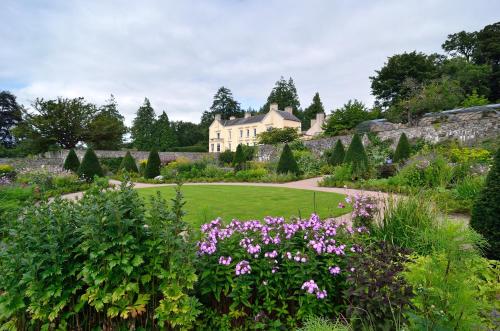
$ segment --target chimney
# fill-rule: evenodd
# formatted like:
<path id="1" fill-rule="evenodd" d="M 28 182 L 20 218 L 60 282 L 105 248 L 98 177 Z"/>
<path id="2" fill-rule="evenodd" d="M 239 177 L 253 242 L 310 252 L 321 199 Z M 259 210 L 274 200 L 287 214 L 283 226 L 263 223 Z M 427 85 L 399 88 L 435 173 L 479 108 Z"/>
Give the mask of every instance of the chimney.
<path id="1" fill-rule="evenodd" d="M 215 114 L 214 119 L 214 120 L 219 121 L 221 121 L 221 114 Z"/>
<path id="2" fill-rule="evenodd" d="M 284 111 L 287 112 L 291 114 L 293 113 L 293 107 L 289 106 L 285 107 Z"/>
<path id="3" fill-rule="evenodd" d="M 321 112 L 322 113 L 317 113 L 316 116 L 316 121 L 322 124 L 324 122 L 325 118 L 325 114 Z"/>
<path id="4" fill-rule="evenodd" d="M 271 103 L 270 106 L 270 111 L 278 111 L 278 104 L 276 103 Z"/>
<path id="5" fill-rule="evenodd" d="M 245 112 L 244 117 L 244 118 L 248 118 L 252 116 L 250 112 Z"/>
<path id="6" fill-rule="evenodd" d="M 316 119 L 311 119 L 310 123 L 310 127 L 313 127 L 315 125 L 316 121 Z"/>
<path id="7" fill-rule="evenodd" d="M 229 116 L 231 117 L 228 119 L 233 120 L 237 117 L 233 116 Z"/>

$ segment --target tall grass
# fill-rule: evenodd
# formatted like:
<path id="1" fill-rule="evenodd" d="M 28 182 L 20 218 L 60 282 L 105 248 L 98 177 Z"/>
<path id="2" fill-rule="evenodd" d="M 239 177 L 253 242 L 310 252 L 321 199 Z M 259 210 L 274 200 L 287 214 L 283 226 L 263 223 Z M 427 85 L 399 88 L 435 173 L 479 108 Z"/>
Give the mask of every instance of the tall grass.
<path id="1" fill-rule="evenodd" d="M 303 327 L 297 329 L 297 331 L 350 331 L 354 329 L 348 324 L 338 321 L 333 321 L 323 317 L 313 316 L 309 316 L 306 320 Z"/>

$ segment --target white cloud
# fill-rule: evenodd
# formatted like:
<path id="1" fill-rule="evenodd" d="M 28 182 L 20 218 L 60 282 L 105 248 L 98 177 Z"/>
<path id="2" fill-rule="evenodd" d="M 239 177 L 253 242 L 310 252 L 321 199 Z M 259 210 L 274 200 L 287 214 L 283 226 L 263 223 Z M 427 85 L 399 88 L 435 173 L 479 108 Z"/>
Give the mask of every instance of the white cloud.
<path id="1" fill-rule="evenodd" d="M 202 112 L 210 106 L 213 94 L 222 85 L 230 88 L 243 106 L 257 108 L 264 103 L 275 81 L 281 76 L 294 78 L 303 108 L 309 104 L 314 93 L 318 90 L 328 110 L 339 106 L 351 98 L 358 98 L 371 105 L 369 76 L 382 65 L 388 56 L 403 51 L 441 52 L 440 47 L 447 34 L 464 30 L 473 31 L 498 20 L 499 2 L 478 0 L 473 4 L 467 1 L 301 1 L 167 1 L 36 1 L 4 0 L 2 4 L 0 39 L 2 50 L 0 54 L 0 89 L 11 89 L 25 105 L 36 97 L 83 96 L 92 102 L 101 103 L 113 92 L 128 123 L 146 95 L 158 113 L 166 108 L 171 119 L 198 121 Z"/>

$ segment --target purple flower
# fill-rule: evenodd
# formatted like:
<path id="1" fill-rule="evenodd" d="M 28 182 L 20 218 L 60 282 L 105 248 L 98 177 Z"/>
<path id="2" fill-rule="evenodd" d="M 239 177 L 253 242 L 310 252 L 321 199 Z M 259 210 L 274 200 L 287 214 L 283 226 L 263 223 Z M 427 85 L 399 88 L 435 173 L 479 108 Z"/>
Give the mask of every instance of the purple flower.
<path id="1" fill-rule="evenodd" d="M 222 256 L 219 259 L 219 264 L 225 265 L 229 265 L 231 263 L 232 259 L 232 257 L 230 256 L 226 257 Z"/>
<path id="2" fill-rule="evenodd" d="M 341 270 L 340 267 L 336 266 L 334 267 L 330 267 L 329 270 L 330 274 L 335 275 L 336 275 L 340 274 Z"/>
<path id="3" fill-rule="evenodd" d="M 240 275 L 249 274 L 251 271 L 251 267 L 248 261 L 244 260 L 238 263 L 235 268 L 235 273 L 238 277 Z"/>
<path id="4" fill-rule="evenodd" d="M 301 288 L 301 289 L 305 290 L 309 293 L 311 294 L 320 289 L 318 287 L 314 280 L 311 279 L 311 280 L 304 282 Z"/>
<path id="5" fill-rule="evenodd" d="M 316 295 L 318 299 L 322 299 L 326 298 L 327 294 L 327 291 L 325 290 L 318 290 L 316 293 Z"/>
<path id="6" fill-rule="evenodd" d="M 345 206 L 342 202 L 339 202 L 338 207 L 338 208 L 342 209 L 346 207 Z"/>

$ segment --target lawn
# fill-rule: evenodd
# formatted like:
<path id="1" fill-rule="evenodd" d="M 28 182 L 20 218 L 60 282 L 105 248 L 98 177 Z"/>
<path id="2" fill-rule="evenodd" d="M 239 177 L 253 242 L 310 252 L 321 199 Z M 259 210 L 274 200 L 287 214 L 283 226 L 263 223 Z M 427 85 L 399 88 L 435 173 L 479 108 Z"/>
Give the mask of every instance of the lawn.
<path id="1" fill-rule="evenodd" d="M 307 217 L 315 211 L 323 218 L 340 215 L 350 210 L 337 208 L 338 203 L 344 199 L 343 195 L 335 193 L 319 192 L 307 190 L 267 187 L 235 186 L 209 185 L 191 186 L 186 186 L 181 187 L 186 201 L 185 209 L 186 213 L 185 220 L 194 226 L 198 228 L 201 224 L 219 217 L 226 221 L 234 219 L 246 220 L 255 219 L 261 219 L 266 216 L 282 216 L 288 218 L 295 216 Z M 174 196 L 174 187 L 161 187 L 137 189 L 140 195 L 147 199 L 159 190 L 164 198 L 169 199 Z"/>

